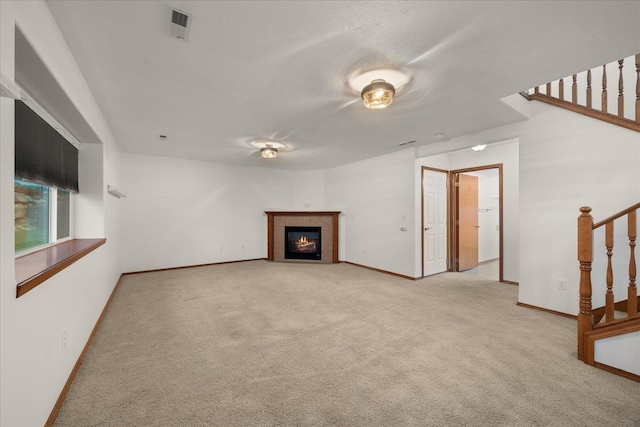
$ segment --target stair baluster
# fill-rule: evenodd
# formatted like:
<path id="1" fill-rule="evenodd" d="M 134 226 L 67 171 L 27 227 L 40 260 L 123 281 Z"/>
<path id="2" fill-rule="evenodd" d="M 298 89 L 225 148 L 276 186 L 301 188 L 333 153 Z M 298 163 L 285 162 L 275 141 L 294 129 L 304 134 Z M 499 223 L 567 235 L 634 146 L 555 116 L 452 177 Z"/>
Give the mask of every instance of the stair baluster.
<path id="1" fill-rule="evenodd" d="M 636 83 L 636 101 L 635 105 L 636 115 L 636 122 L 640 122 L 640 54 L 635 55 L 636 69 L 636 76 L 637 74 Z"/>
<path id="2" fill-rule="evenodd" d="M 628 214 L 628 233 L 630 250 L 629 273 L 628 301 L 627 310 L 628 317 L 638 314 L 638 303 L 636 281 L 636 273 L 635 248 L 636 244 L 635 242 L 637 235 L 637 211 L 633 211 Z"/>
<path id="3" fill-rule="evenodd" d="M 603 65 L 602 89 L 601 104 L 601 109 L 603 113 L 607 113 L 608 109 L 607 88 L 607 84 L 606 65 Z"/>
<path id="4" fill-rule="evenodd" d="M 627 81 L 631 80 L 629 70 L 624 68 L 624 64 L 634 60 L 635 58 L 621 59 L 611 63 L 602 65 L 602 89 L 600 102 L 594 103 L 594 89 L 598 92 L 600 80 L 593 86 L 594 71 L 600 72 L 600 70 L 588 70 L 583 74 L 572 74 L 571 100 L 566 97 L 564 91 L 564 79 L 558 79 L 558 93 L 553 92 L 554 86 L 552 82 L 537 86 L 527 91 L 520 92 L 528 101 L 535 100 L 549 104 L 636 131 L 640 133 L 640 54 L 635 54 L 636 76 L 635 119 L 633 113 L 629 111 L 630 106 L 624 107 L 625 98 L 624 93 L 624 82 L 623 73 L 627 73 Z M 619 69 L 617 111 L 609 112 L 608 103 L 608 81 L 607 68 L 615 66 L 616 62 Z M 585 90 L 586 98 L 578 103 L 578 90 Z M 578 89 L 578 77 L 583 78 L 587 81 L 581 81 Z M 627 94 L 627 103 L 632 95 Z M 631 90 L 627 82 L 627 93 Z M 582 87 L 586 84 L 586 89 Z"/>
<path id="5" fill-rule="evenodd" d="M 587 108 L 591 108 L 592 106 L 592 99 L 591 74 L 591 70 L 590 68 L 587 72 L 587 79 L 586 100 L 586 104 Z"/>
<path id="6" fill-rule="evenodd" d="M 618 60 L 619 70 L 619 85 L 618 108 L 618 117 L 624 117 L 624 95 L 623 72 L 623 67 L 624 59 Z"/>
<path id="7" fill-rule="evenodd" d="M 606 323 L 615 320 L 614 312 L 615 310 L 614 305 L 615 305 L 613 289 L 613 279 L 612 258 L 614 241 L 613 222 L 608 222 L 605 227 L 607 256 L 608 257 L 606 279 L 606 283 L 607 287 L 605 303 L 606 308 L 605 311 L 605 315 Z"/>

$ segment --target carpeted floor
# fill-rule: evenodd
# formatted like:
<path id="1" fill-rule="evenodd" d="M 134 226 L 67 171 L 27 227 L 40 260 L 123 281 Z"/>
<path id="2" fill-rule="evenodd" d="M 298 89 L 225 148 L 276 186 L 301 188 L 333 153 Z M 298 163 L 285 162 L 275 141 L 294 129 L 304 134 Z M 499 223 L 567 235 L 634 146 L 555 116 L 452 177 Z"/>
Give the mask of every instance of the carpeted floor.
<path id="1" fill-rule="evenodd" d="M 323 265 L 249 262 L 125 276 L 58 415 L 55 426 L 577 426 L 640 426 L 640 384 L 580 363 L 575 356 L 575 320 L 516 306 L 517 287 L 459 273 L 445 273 L 414 282 L 345 264 Z"/>
<path id="2" fill-rule="evenodd" d="M 481 278 L 495 281 L 499 281 L 500 272 L 499 267 L 499 261 L 500 260 L 497 259 L 481 263 L 475 268 L 463 271 L 464 274 L 469 274 Z"/>

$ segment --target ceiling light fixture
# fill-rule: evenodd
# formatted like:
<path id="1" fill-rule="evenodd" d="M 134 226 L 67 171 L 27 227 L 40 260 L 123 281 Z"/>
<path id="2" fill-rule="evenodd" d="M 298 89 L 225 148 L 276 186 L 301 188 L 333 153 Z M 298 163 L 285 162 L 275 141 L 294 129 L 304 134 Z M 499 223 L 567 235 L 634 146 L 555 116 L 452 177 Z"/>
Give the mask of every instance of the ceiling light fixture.
<path id="1" fill-rule="evenodd" d="M 261 157 L 264 158 L 273 158 L 277 157 L 278 153 L 278 149 L 271 147 L 265 147 L 260 150 L 261 152 Z"/>
<path id="2" fill-rule="evenodd" d="M 486 148 L 486 144 L 482 144 L 484 145 L 477 145 L 472 147 L 472 150 L 477 151 L 475 152 L 481 151 Z"/>
<path id="3" fill-rule="evenodd" d="M 268 158 L 266 159 L 275 158 L 278 156 L 278 149 L 284 149 L 285 145 L 281 143 L 273 141 L 267 140 L 257 140 L 259 141 L 252 142 L 251 145 L 256 148 L 260 149 L 260 153 L 262 158 Z"/>
<path id="4" fill-rule="evenodd" d="M 395 89 L 393 85 L 382 79 L 376 79 L 363 88 L 361 94 L 365 107 L 372 109 L 379 109 L 384 108 L 392 104 L 395 93 Z"/>

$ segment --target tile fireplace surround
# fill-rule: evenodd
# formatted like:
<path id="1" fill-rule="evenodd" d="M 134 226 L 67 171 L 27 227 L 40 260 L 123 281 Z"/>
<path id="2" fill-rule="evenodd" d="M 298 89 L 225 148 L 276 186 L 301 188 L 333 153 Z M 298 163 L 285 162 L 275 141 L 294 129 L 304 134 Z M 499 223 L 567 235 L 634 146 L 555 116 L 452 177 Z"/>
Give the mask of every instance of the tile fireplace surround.
<path id="1" fill-rule="evenodd" d="M 288 262 L 325 263 L 338 263 L 338 221 L 339 211 L 265 211 L 268 217 L 268 255 L 267 259 L 271 261 Z M 285 226 L 322 227 L 321 237 L 322 241 L 321 254 L 321 260 L 307 260 L 285 259 L 285 241 L 284 232 Z"/>

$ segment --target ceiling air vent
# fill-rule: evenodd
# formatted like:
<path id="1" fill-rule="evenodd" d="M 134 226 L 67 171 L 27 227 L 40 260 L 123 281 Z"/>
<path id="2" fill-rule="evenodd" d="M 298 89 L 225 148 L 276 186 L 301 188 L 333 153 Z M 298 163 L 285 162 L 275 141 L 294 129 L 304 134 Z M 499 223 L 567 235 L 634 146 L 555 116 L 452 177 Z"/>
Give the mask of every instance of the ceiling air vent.
<path id="1" fill-rule="evenodd" d="M 172 37 L 184 41 L 188 41 L 192 23 L 193 15 L 189 13 L 179 9 L 171 7 L 168 7 L 167 32 Z"/>
<path id="2" fill-rule="evenodd" d="M 412 140 L 410 141 L 398 144 L 398 146 L 403 146 L 411 144 L 416 142 L 416 140 Z"/>

